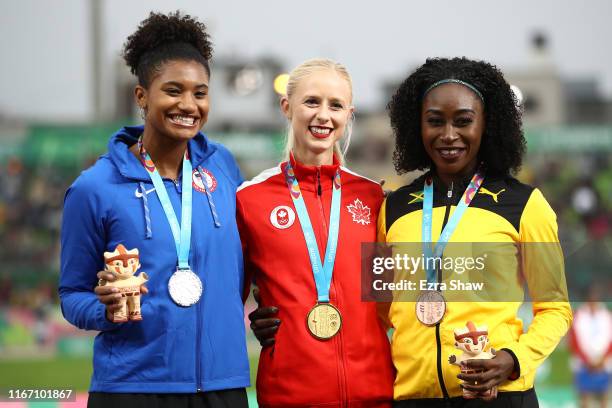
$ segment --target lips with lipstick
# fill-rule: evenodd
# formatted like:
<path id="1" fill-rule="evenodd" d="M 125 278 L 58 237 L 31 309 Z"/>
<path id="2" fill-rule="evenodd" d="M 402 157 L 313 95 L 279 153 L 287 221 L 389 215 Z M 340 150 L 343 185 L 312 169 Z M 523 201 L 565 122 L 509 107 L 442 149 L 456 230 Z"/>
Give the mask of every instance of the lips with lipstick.
<path id="1" fill-rule="evenodd" d="M 168 115 L 170 122 L 176 125 L 183 127 L 188 127 L 190 128 L 195 126 L 198 120 L 198 118 L 194 116 L 190 115 L 189 115 L 170 114 L 172 115 Z"/>
<path id="2" fill-rule="evenodd" d="M 312 135 L 317 138 L 322 139 L 329 137 L 332 132 L 333 128 L 328 127 L 316 126 L 309 126 L 309 130 Z"/>

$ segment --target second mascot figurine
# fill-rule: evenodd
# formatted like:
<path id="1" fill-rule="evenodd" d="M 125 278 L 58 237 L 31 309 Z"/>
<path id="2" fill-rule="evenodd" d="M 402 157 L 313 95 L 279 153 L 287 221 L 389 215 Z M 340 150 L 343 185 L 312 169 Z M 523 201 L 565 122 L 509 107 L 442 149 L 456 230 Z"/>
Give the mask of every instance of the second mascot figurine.
<path id="1" fill-rule="evenodd" d="M 479 359 L 491 359 L 495 357 L 495 350 L 491 348 L 488 352 L 484 349 L 489 345 L 488 334 L 488 330 L 487 326 L 476 327 L 473 322 L 468 321 L 465 328 L 454 329 L 455 343 L 455 347 L 464 352 L 457 358 L 454 354 L 449 357 L 449 363 L 461 366 L 462 373 L 471 373 L 475 370 L 464 369 L 460 364 L 466 360 Z M 497 397 L 497 386 L 482 394 L 475 393 L 464 388 L 463 391 L 463 397 L 467 399 L 482 398 L 488 399 Z"/>

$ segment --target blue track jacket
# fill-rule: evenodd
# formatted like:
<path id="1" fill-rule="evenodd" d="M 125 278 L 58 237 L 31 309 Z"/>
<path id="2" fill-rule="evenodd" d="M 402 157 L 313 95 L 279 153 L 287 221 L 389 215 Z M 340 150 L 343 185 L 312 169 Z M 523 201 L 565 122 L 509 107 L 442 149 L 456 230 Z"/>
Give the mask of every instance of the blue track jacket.
<path id="1" fill-rule="evenodd" d="M 246 348 L 243 305 L 241 298 L 243 283 L 243 263 L 240 240 L 235 219 L 236 210 L 235 197 L 237 187 L 243 181 L 240 172 L 232 156 L 226 148 L 209 140 L 201 133 L 189 142 L 189 151 L 194 170 L 192 231 L 189 264 L 203 282 L 203 296 L 197 304 L 186 308 L 176 305 L 170 298 L 167 284 L 177 265 L 177 255 L 171 229 L 149 176 L 142 164 L 128 149 L 142 133 L 143 127 L 125 127 L 110 139 L 108 151 L 92 167 L 81 174 L 66 193 L 61 236 L 61 273 L 59 291 L 63 314 L 68 321 L 82 329 L 100 331 L 94 342 L 93 370 L 90 391 L 121 393 L 191 393 L 249 386 L 249 368 Z M 105 306 L 100 303 L 93 291 L 97 283 L 97 272 L 104 269 L 103 252 L 114 250 L 120 242 L 128 249 L 139 248 L 141 267 L 137 273 L 146 272 L 150 278 L 146 285 L 150 293 L 141 296 L 143 321 L 114 324 L 105 319 Z M 180 223 L 181 214 L 181 184 L 163 180 Z M 215 213 L 203 187 L 198 167 L 202 168 L 214 202 Z M 151 217 L 144 217 L 147 207 Z M 215 227 L 215 216 L 220 225 Z"/>

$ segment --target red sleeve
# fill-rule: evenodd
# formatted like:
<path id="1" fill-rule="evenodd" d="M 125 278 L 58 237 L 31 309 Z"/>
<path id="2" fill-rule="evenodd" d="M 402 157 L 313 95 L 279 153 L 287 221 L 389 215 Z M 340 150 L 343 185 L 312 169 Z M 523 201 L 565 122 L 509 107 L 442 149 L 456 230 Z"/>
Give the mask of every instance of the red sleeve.
<path id="1" fill-rule="evenodd" d="M 246 222 L 247 218 L 241 202 L 241 194 L 238 193 L 236 202 L 237 216 L 237 223 L 240 235 L 243 253 L 244 275 L 244 279 L 242 299 L 244 304 L 250 293 L 251 282 L 253 278 L 253 270 L 251 266 L 250 268 L 248 245 L 247 246 L 249 230 Z"/>

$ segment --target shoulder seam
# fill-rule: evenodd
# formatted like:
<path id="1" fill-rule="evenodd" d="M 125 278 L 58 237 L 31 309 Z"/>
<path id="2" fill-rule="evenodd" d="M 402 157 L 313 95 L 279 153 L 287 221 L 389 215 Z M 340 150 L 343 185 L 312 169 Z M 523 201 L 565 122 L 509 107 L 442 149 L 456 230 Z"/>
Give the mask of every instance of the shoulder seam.
<path id="1" fill-rule="evenodd" d="M 243 189 L 263 182 L 272 177 L 276 175 L 281 174 L 281 170 L 280 165 L 267 169 L 263 171 L 249 181 L 245 181 L 238 187 L 237 192 Z"/>
<path id="2" fill-rule="evenodd" d="M 340 166 L 340 169 L 343 171 L 358 177 L 362 178 L 371 182 L 379 185 L 380 183 L 373 180 L 367 177 L 357 173 L 343 166 Z"/>

